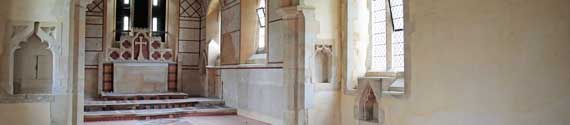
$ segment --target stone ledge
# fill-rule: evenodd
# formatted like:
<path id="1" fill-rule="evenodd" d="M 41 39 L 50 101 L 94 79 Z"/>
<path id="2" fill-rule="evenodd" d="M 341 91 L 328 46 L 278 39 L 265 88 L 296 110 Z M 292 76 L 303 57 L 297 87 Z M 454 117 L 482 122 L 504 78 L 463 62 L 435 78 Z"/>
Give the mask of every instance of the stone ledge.
<path id="1" fill-rule="evenodd" d="M 8 95 L 0 96 L 0 104 L 15 103 L 28 103 L 45 102 L 52 102 L 53 100 L 53 95 L 45 94 L 18 94 L 16 95 Z"/>
<path id="2" fill-rule="evenodd" d="M 239 65 L 231 65 L 213 66 L 208 66 L 205 68 L 210 69 L 282 69 L 283 67 L 283 65 L 281 64 L 243 64 Z"/>

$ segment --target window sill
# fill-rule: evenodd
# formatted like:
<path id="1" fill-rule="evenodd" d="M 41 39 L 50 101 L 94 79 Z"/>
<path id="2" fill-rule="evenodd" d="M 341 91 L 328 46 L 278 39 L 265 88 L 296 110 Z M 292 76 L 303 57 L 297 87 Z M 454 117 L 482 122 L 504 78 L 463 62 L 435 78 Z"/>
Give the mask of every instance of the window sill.
<path id="1" fill-rule="evenodd" d="M 359 89 L 365 89 L 360 87 L 362 83 L 363 85 L 366 81 L 368 84 L 380 84 L 382 89 L 382 96 L 401 96 L 405 95 L 405 86 L 403 77 L 403 73 L 382 73 L 381 75 L 379 74 L 373 74 L 377 76 L 370 76 L 360 77 L 359 76 L 357 85 L 358 84 L 356 88 L 346 88 L 344 93 L 347 95 L 358 95 Z M 369 75 L 368 72 L 367 75 Z M 369 83 L 372 82 L 374 83 Z"/>
<path id="2" fill-rule="evenodd" d="M 238 65 L 231 65 L 213 66 L 208 66 L 205 68 L 210 69 L 282 69 L 283 67 L 283 65 L 281 64 L 242 64 Z"/>
<path id="3" fill-rule="evenodd" d="M 255 54 L 250 57 L 247 61 L 246 63 L 249 64 L 265 64 L 267 59 L 265 58 L 267 58 L 267 54 L 263 53 L 261 54 Z"/>
<path id="4" fill-rule="evenodd" d="M 374 71 L 370 71 L 366 73 L 365 76 L 366 77 L 394 77 L 403 76 L 404 72 L 386 72 Z"/>

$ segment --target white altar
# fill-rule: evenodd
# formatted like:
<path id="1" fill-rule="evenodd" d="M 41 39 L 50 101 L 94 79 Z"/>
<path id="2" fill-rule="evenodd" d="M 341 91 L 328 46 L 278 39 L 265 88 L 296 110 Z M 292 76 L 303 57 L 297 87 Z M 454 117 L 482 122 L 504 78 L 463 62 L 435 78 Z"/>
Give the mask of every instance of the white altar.
<path id="1" fill-rule="evenodd" d="M 162 63 L 114 63 L 114 92 L 119 93 L 149 93 L 164 92 L 168 92 L 168 86 L 167 88 L 168 78 L 168 64 Z"/>

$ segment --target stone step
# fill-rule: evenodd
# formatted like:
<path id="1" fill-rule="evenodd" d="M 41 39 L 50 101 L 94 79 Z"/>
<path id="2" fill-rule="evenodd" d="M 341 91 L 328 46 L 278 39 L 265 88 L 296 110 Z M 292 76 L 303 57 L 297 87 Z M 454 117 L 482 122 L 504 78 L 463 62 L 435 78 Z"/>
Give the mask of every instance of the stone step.
<path id="1" fill-rule="evenodd" d="M 187 98 L 185 99 L 172 99 L 150 100 L 120 100 L 102 101 L 86 100 L 84 106 L 85 106 L 84 110 L 85 112 L 98 111 L 126 110 L 131 110 L 152 109 L 156 109 L 179 108 L 184 107 L 203 106 L 218 105 L 222 105 L 225 103 L 221 99 L 211 98 Z"/>
<path id="2" fill-rule="evenodd" d="M 163 118 L 190 117 L 188 116 L 207 116 L 230 115 L 237 115 L 237 111 L 236 109 L 223 106 L 215 105 L 210 106 L 206 106 L 190 107 L 181 108 L 159 109 L 133 110 L 102 111 L 88 112 L 84 112 L 84 121 L 88 122 L 93 121 L 103 121 L 124 120 L 145 120 Z"/>
<path id="3" fill-rule="evenodd" d="M 169 99 L 184 99 L 188 97 L 188 94 L 184 93 L 173 92 L 169 92 L 167 93 L 102 93 L 100 99 L 103 100 L 150 100 Z"/>

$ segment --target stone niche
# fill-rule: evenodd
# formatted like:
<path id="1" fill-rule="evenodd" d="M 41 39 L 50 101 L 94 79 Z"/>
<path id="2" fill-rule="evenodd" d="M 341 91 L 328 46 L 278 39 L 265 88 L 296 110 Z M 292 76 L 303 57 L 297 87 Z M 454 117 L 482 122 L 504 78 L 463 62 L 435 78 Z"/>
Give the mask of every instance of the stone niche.
<path id="1" fill-rule="evenodd" d="M 315 46 L 315 62 L 313 68 L 314 66 L 314 77 L 313 82 L 320 83 L 329 83 L 331 82 L 332 72 L 332 45 L 328 45 L 318 44 L 316 45 Z"/>
<path id="2" fill-rule="evenodd" d="M 355 116 L 359 123 L 359 125 L 382 125 L 384 120 L 384 112 L 381 108 L 380 103 L 382 95 L 383 88 L 382 83 L 383 79 L 360 78 L 358 81 L 359 82 L 358 87 L 358 91 L 355 109 Z"/>
<path id="3" fill-rule="evenodd" d="M 313 82 L 318 83 L 331 83 L 332 73 L 332 45 L 321 44 L 317 44 L 316 46 L 315 44 L 315 52 L 313 68 Z"/>
<path id="4" fill-rule="evenodd" d="M 8 56 L 5 56 L 7 63 L 9 76 L 8 77 L 7 86 L 4 86 L 7 92 L 11 94 L 48 94 L 53 93 L 54 89 L 52 88 L 61 88 L 59 87 L 55 87 L 58 80 L 54 79 L 57 73 L 58 66 L 54 64 L 59 64 L 60 60 L 59 51 L 60 45 L 56 40 L 55 36 L 57 24 L 53 23 L 42 23 L 41 26 L 39 22 L 31 23 L 33 22 L 11 22 L 8 31 L 8 45 L 9 49 Z"/>

